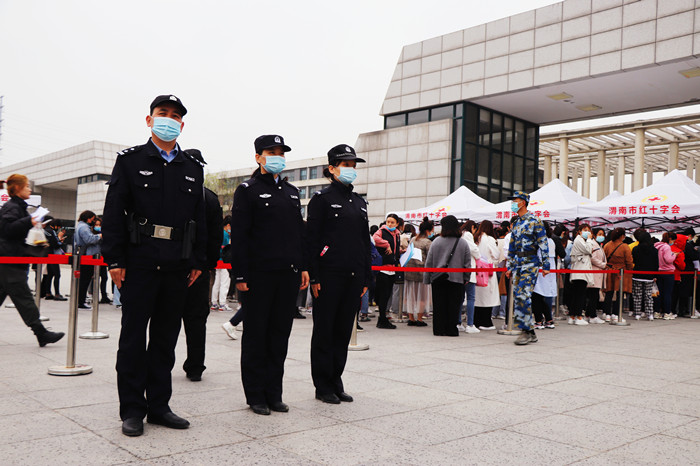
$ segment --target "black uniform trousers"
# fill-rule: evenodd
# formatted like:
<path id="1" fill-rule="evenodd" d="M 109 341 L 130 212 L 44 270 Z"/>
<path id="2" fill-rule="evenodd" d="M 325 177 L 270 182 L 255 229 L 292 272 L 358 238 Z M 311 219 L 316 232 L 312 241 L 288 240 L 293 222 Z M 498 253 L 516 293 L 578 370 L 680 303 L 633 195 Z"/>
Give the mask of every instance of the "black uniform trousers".
<path id="1" fill-rule="evenodd" d="M 241 376 L 247 403 L 250 405 L 275 403 L 282 400 L 282 382 L 289 338 L 292 326 L 296 300 L 300 284 L 300 272 L 291 269 L 262 272 L 250 272 L 247 284 L 250 290 L 242 294 L 242 305 L 245 309 L 245 328 L 241 343 Z"/>
<path id="2" fill-rule="evenodd" d="M 441 279 L 432 283 L 431 286 L 433 306 L 433 334 L 437 336 L 458 336 L 457 324 L 461 307 L 464 297 L 464 284 L 452 282 L 445 279 Z"/>
<path id="3" fill-rule="evenodd" d="M 206 368 L 204 364 L 205 356 L 206 334 L 206 323 L 210 312 L 209 299 L 209 273 L 204 271 L 187 291 L 182 319 L 186 336 L 187 358 L 183 365 L 183 370 L 189 375 L 201 375 Z"/>
<path id="4" fill-rule="evenodd" d="M 350 341 L 355 316 L 359 309 L 364 280 L 357 274 L 331 272 L 322 270 L 320 274 L 320 287 L 319 295 L 315 302 L 312 315 L 314 324 L 311 343 L 311 369 L 313 382 L 317 392 L 324 395 L 345 392 L 341 378 L 347 361 L 348 345 Z"/>
<path id="5" fill-rule="evenodd" d="M 28 285 L 27 266 L 8 265 L 0 264 L 0 307 L 5 300 L 9 296 L 14 304 L 25 324 L 28 326 L 39 323 L 40 314 Z"/>
<path id="6" fill-rule="evenodd" d="M 161 271 L 132 268 L 127 268 L 125 279 L 120 290 L 122 306 L 121 331 L 116 365 L 121 419 L 134 418 L 143 418 L 146 414 L 161 415 L 170 412 L 169 403 L 172 392 L 171 372 L 175 362 L 175 348 L 179 333 L 187 289 L 187 270 L 171 271 Z M 149 331 L 148 346 L 146 346 L 146 331 L 147 327 Z"/>
<path id="7" fill-rule="evenodd" d="M 94 265 L 80 265 L 79 291 L 78 296 L 78 305 L 82 305 L 86 304 L 87 292 L 92 282 L 94 274 Z M 99 294 L 97 290 L 93 290 L 93 301 L 99 301 Z"/>

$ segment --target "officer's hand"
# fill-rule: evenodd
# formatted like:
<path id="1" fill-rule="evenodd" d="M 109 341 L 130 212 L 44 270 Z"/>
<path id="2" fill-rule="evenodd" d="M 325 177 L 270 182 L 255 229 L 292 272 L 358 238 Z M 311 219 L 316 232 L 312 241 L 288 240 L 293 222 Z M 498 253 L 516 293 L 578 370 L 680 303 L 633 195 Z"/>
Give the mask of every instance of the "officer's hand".
<path id="1" fill-rule="evenodd" d="M 510 279 L 511 273 L 510 271 L 506 271 L 505 274 L 506 278 L 509 279 Z"/>
<path id="2" fill-rule="evenodd" d="M 238 291 L 245 292 L 249 291 L 249 289 L 246 282 L 236 283 L 236 288 Z"/>
<path id="3" fill-rule="evenodd" d="M 197 279 L 201 274 L 201 270 L 193 269 L 189 272 L 188 279 L 188 285 L 186 286 L 190 287 Z"/>
<path id="4" fill-rule="evenodd" d="M 320 292 L 321 287 L 320 283 L 316 283 L 311 285 L 311 290 L 314 298 L 318 298 L 319 290 Z"/>
<path id="5" fill-rule="evenodd" d="M 301 274 L 301 283 L 300 290 L 306 289 L 309 285 L 310 280 L 309 275 L 307 271 L 302 271 Z"/>
<path id="6" fill-rule="evenodd" d="M 125 278 L 125 268 L 115 268 L 110 270 L 109 269 L 110 276 L 113 282 L 117 287 L 119 289 L 120 289 Z"/>
<path id="7" fill-rule="evenodd" d="M 363 297 L 367 291 L 368 289 L 368 287 L 363 287 L 362 294 L 361 292 L 361 297 Z"/>

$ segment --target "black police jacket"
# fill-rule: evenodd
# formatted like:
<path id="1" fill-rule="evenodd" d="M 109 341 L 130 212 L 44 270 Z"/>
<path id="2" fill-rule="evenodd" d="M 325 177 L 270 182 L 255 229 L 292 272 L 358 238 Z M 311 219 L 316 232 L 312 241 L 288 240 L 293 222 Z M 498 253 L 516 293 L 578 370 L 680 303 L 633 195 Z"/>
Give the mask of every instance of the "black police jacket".
<path id="1" fill-rule="evenodd" d="M 371 278 L 371 260 L 369 227 L 366 201 L 354 191 L 352 185 L 347 186 L 333 179 L 331 184 L 315 194 L 309 202 L 307 231 L 310 266 L 309 270 L 311 282 L 318 283 L 320 275 L 325 271 L 332 271 L 357 274 L 363 277 L 365 285 L 369 285 Z"/>
<path id="2" fill-rule="evenodd" d="M 27 234 L 32 227 L 31 217 L 27 211 L 27 203 L 22 199 L 16 196 L 12 196 L 0 209 L 0 256 L 11 257 L 20 257 L 25 256 L 26 249 L 25 242 Z M 21 265 L 23 269 L 27 265 Z"/>
<path id="3" fill-rule="evenodd" d="M 207 229 L 206 257 L 207 263 L 207 269 L 211 270 L 216 268 L 220 255 L 221 246 L 223 239 L 223 212 L 217 194 L 207 188 L 204 188 L 205 198 L 205 205 Z"/>
<path id="4" fill-rule="evenodd" d="M 290 269 L 307 271 L 305 247 L 305 225 L 302 217 L 298 189 L 290 183 L 280 178 L 277 183 L 271 174 L 257 174 L 237 188 L 234 194 L 231 225 L 232 266 L 234 280 L 238 283 L 247 282 L 250 272 L 270 271 Z"/>
<path id="5" fill-rule="evenodd" d="M 119 153 L 111 175 L 105 203 L 102 227 L 102 253 L 109 268 L 127 268 L 131 267 L 162 270 L 177 270 L 191 268 L 206 270 L 206 245 L 207 237 L 203 185 L 203 167 L 180 149 L 172 162 L 168 163 L 161 157 L 157 148 L 150 139 L 146 144 L 127 149 Z M 144 222 L 178 229 L 181 235 L 189 221 L 196 221 L 196 236 L 190 259 L 183 259 L 183 239 L 162 239 L 142 234 L 130 235 L 130 214 Z"/>

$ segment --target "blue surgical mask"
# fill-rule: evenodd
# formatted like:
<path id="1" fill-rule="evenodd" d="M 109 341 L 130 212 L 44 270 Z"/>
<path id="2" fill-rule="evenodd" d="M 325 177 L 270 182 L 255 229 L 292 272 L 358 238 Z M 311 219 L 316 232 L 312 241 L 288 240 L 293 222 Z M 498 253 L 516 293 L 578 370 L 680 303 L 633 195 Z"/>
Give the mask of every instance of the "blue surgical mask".
<path id="1" fill-rule="evenodd" d="M 153 134 L 163 141 L 168 142 L 175 140 L 180 134 L 181 123 L 170 118 L 162 117 L 154 117 L 152 130 Z"/>
<path id="2" fill-rule="evenodd" d="M 585 231 L 581 233 L 582 238 L 585 240 L 587 240 L 589 238 L 590 234 L 588 231 Z"/>
<path id="3" fill-rule="evenodd" d="M 432 239 L 436 236 L 435 233 L 433 233 L 429 235 L 428 238 L 428 239 Z"/>
<path id="4" fill-rule="evenodd" d="M 99 227 L 94 227 L 94 231 L 99 232 L 101 231 L 101 227 L 97 226 Z"/>
<path id="5" fill-rule="evenodd" d="M 340 167 L 340 173 L 337 177 L 340 182 L 346 185 L 350 184 L 356 179 L 357 175 L 355 168 L 349 167 Z"/>
<path id="6" fill-rule="evenodd" d="M 396 227 L 387 227 L 388 230 L 392 232 L 396 230 Z"/>
<path id="7" fill-rule="evenodd" d="M 517 203 L 513 202 L 512 202 L 510 206 L 511 212 L 517 212 L 519 211 L 519 207 Z"/>
<path id="8" fill-rule="evenodd" d="M 599 243 L 603 243 L 605 239 L 605 237 L 603 236 L 598 236 L 597 235 L 596 240 Z"/>
<path id="9" fill-rule="evenodd" d="M 266 162 L 263 168 L 269 173 L 274 174 L 278 174 L 283 171 L 286 167 L 286 160 L 284 156 L 277 156 L 269 155 L 265 156 Z"/>

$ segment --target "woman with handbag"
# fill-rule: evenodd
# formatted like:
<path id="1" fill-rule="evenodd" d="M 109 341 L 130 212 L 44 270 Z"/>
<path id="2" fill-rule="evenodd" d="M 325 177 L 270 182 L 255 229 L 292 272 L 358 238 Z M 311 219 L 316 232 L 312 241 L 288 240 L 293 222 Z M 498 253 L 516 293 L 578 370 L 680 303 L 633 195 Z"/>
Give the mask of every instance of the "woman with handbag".
<path id="1" fill-rule="evenodd" d="M 437 336 L 458 336 L 459 332 L 456 325 L 464 296 L 464 286 L 470 279 L 470 272 L 439 272 L 424 272 L 423 283 L 431 285 L 433 305 L 433 334 Z M 425 262 L 425 268 L 468 268 L 470 264 L 470 253 L 468 243 L 461 238 L 458 220 L 452 214 L 441 219 L 441 234 L 432 244 Z"/>
<path id="2" fill-rule="evenodd" d="M 583 318 L 583 315 L 586 304 L 587 288 L 593 284 L 593 274 L 587 273 L 572 273 L 570 277 L 570 288 L 572 295 L 570 312 L 569 313 L 568 324 L 573 325 L 588 325 L 588 321 Z M 591 238 L 591 229 L 589 225 L 584 223 L 579 225 L 577 229 L 571 252 L 571 269 L 586 271 L 592 269 L 591 259 L 593 247 L 593 242 Z"/>
<path id="3" fill-rule="evenodd" d="M 397 215 L 392 213 L 387 216 L 385 225 L 374 233 L 373 238 L 376 248 L 382 256 L 382 266 L 396 266 L 399 264 L 400 252 L 400 231 L 397 229 L 400 223 L 400 219 Z M 389 321 L 387 315 L 387 310 L 390 299 L 392 295 L 396 272 L 390 271 L 380 271 L 376 278 L 375 298 L 380 314 L 376 327 L 383 329 L 394 329 L 397 327 Z"/>
<path id="4" fill-rule="evenodd" d="M 604 248 L 607 264 L 609 269 L 631 271 L 633 266 L 632 254 L 628 245 L 623 242 L 625 235 L 625 230 L 622 228 L 616 228 L 610 234 L 609 241 Z M 605 294 L 604 309 L 606 322 L 618 322 L 618 314 L 613 311 L 613 304 L 614 298 L 617 294 L 617 299 L 624 299 L 619 295 L 620 279 L 620 275 L 617 273 L 608 274 L 604 288 Z M 631 273 L 624 274 L 623 293 L 632 293 L 632 277 Z"/>
<path id="5" fill-rule="evenodd" d="M 428 325 L 422 320 L 424 314 L 430 312 L 432 306 L 431 287 L 423 283 L 423 276 L 422 272 L 405 272 L 404 297 L 404 305 L 409 317 L 408 326 L 414 326 L 423 327 Z M 420 259 L 415 255 L 407 262 L 406 267 L 423 267 L 432 243 L 430 237 L 433 233 L 434 227 L 434 223 L 426 217 L 425 217 L 419 227 L 419 233 L 411 242 L 415 251 L 420 250 Z"/>
<path id="6" fill-rule="evenodd" d="M 592 284 L 589 284 L 586 293 L 586 315 L 588 323 L 599 324 L 604 324 L 605 321 L 597 316 L 597 311 L 600 299 L 600 290 L 604 286 L 606 274 L 600 273 L 592 274 Z M 597 228 L 594 232 L 595 243 L 592 248 L 591 263 L 592 270 L 603 270 L 607 268 L 607 263 L 605 253 L 603 249 L 603 245 L 606 235 L 603 229 Z"/>
<path id="7" fill-rule="evenodd" d="M 481 330 L 496 330 L 491 318 L 493 308 L 500 305 L 500 296 L 498 283 L 498 279 L 495 273 L 491 272 L 477 272 L 477 284 L 475 294 L 475 316 L 474 323 L 477 328 Z M 479 249 L 481 257 L 476 263 L 476 268 L 492 268 L 498 261 L 500 257 L 500 251 L 497 245 L 494 235 L 493 223 L 485 219 L 480 225 L 475 235 L 475 241 Z M 488 276 L 486 283 L 483 282 L 479 283 L 479 273 L 483 277 Z"/>
<path id="8" fill-rule="evenodd" d="M 470 274 L 470 280 L 465 285 L 467 320 L 467 325 L 463 326 L 461 321 L 459 329 L 469 333 L 480 333 L 480 331 L 474 324 L 475 300 L 476 278 L 476 273 Z M 479 248 L 474 241 L 474 234 L 479 229 L 475 222 L 471 220 L 467 220 L 460 229 L 462 232 L 462 238 L 468 242 L 471 256 L 469 268 L 476 268 L 476 260 L 481 258 Z"/>
<path id="9" fill-rule="evenodd" d="M 27 176 L 14 174 L 7 179 L 7 189 L 10 199 L 0 209 L 0 256 L 7 257 L 22 257 L 28 255 L 25 240 L 30 230 L 41 222 L 28 214 L 26 201 L 30 196 L 32 191 Z M 40 321 L 40 314 L 27 283 L 28 264 L 0 264 L 0 306 L 9 295 L 26 325 L 30 327 L 35 334 L 41 347 L 58 341 L 64 336 L 64 332 L 52 332 L 46 329 Z"/>

